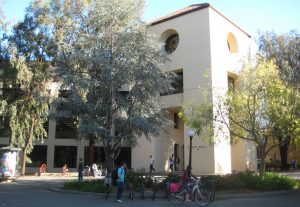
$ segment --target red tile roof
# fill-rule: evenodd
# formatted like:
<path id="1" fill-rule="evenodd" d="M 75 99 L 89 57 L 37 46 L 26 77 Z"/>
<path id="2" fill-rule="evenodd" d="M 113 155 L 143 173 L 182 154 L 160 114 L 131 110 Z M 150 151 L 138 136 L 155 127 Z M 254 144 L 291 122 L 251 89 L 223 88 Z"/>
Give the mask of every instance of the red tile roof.
<path id="1" fill-rule="evenodd" d="M 148 26 L 152 26 L 178 17 L 194 12 L 200 10 L 210 7 L 212 9 L 228 21 L 244 33 L 249 37 L 251 37 L 250 35 L 241 28 L 234 23 L 225 16 L 223 14 L 213 7 L 208 3 L 203 3 L 201 4 L 194 4 L 184 8 L 176 11 L 165 16 L 159 18 L 149 23 Z"/>

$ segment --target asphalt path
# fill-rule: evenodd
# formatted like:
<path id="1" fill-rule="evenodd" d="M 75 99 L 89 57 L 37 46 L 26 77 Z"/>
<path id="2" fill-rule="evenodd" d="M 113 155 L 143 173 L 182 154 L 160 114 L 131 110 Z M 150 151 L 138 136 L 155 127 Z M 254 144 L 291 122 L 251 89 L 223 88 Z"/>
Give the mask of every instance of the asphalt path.
<path id="1" fill-rule="evenodd" d="M 162 199 L 157 199 L 154 201 L 150 198 L 141 199 L 136 197 L 133 201 L 127 199 L 125 193 L 123 197 L 123 203 L 116 203 L 114 197 L 111 196 L 108 200 L 105 200 L 103 194 L 87 193 L 76 193 L 57 190 L 52 190 L 56 187 L 60 186 L 64 181 L 62 180 L 53 180 L 50 182 L 46 180 L 24 180 L 10 183 L 0 183 L 0 207 L 100 207 L 98 206 L 105 207 L 117 206 L 124 207 L 148 207 L 152 206 L 163 207 L 174 206 L 168 200 Z M 274 207 L 300 207 L 300 191 L 291 191 L 289 192 L 285 192 L 272 194 L 263 194 L 256 196 L 237 196 L 231 195 L 227 198 L 226 196 L 211 203 L 209 206 L 216 207 Z M 187 200 L 186 202 L 180 206 L 196 206 L 196 204 Z"/>

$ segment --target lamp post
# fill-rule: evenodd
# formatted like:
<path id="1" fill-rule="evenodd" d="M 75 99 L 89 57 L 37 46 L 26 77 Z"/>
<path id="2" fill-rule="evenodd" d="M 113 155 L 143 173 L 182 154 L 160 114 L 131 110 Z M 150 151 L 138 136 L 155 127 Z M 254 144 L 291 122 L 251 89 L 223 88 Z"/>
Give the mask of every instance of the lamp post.
<path id="1" fill-rule="evenodd" d="M 190 139 L 190 143 L 189 156 L 189 166 L 192 167 L 192 139 L 195 133 L 193 130 L 189 130 L 188 133 L 188 135 Z"/>

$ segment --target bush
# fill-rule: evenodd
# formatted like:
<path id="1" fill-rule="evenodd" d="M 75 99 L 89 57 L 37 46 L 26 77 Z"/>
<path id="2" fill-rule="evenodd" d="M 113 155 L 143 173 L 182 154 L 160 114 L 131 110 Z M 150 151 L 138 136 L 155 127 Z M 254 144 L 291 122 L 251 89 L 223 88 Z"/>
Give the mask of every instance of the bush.
<path id="1" fill-rule="evenodd" d="M 214 187 L 216 191 L 225 190 L 232 190 L 236 191 L 251 190 L 267 191 L 286 190 L 297 188 L 299 188 L 299 183 L 295 180 L 289 177 L 276 173 L 272 172 L 268 172 L 261 176 L 257 175 L 256 173 L 250 172 L 240 172 L 221 176 L 221 175 L 202 176 L 205 187 L 212 188 L 212 180 L 214 180 Z M 104 191 L 105 185 L 103 180 L 98 180 L 96 181 L 84 181 L 86 182 L 71 181 L 64 183 L 63 189 L 68 190 L 73 190 L 91 192 L 103 193 Z M 129 187 L 128 183 L 130 179 L 134 182 L 135 189 L 139 191 L 143 181 L 145 188 L 151 188 L 153 183 L 151 177 L 144 177 L 138 173 L 134 173 L 130 175 L 132 177 L 127 176 L 125 185 Z M 169 174 L 167 178 L 162 182 L 157 184 L 160 191 L 165 191 L 167 186 L 169 182 L 178 182 L 180 178 L 179 176 L 173 174 Z M 115 191 L 115 187 L 111 187 L 112 191 Z"/>
<path id="2" fill-rule="evenodd" d="M 97 180 L 99 181 L 86 181 L 82 182 L 76 181 L 69 181 L 64 183 L 63 189 L 66 190 L 74 190 L 79 191 L 90 192 L 103 193 L 104 191 L 105 186 L 103 181 L 101 180 Z"/>
<path id="3" fill-rule="evenodd" d="M 257 187 L 258 190 L 268 191 L 285 190 L 292 189 L 297 185 L 297 181 L 287 176 L 281 175 L 277 173 L 270 172 L 266 172 L 261 178 L 260 176 L 260 185 L 258 186 Z"/>
<path id="4" fill-rule="evenodd" d="M 211 185 L 209 180 L 215 180 L 215 190 L 254 190 L 267 191 L 286 190 L 295 188 L 298 184 L 297 181 L 287 176 L 281 175 L 277 173 L 272 172 L 268 172 L 261 176 L 257 175 L 256 173 L 250 172 L 240 172 L 238 173 L 234 173 L 222 176 L 207 176 L 203 177 L 203 180 L 206 185 Z"/>

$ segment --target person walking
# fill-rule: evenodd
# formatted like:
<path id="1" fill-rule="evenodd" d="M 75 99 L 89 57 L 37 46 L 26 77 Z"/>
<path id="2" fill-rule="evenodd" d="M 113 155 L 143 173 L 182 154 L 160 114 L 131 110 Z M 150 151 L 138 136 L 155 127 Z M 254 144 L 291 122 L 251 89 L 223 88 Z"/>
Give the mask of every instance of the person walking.
<path id="1" fill-rule="evenodd" d="M 116 202 L 120 203 L 122 202 L 121 198 L 123 193 L 124 188 L 125 174 L 126 163 L 124 162 L 123 161 L 121 165 L 118 169 L 118 174 L 117 185 L 117 189 Z"/>
<path id="2" fill-rule="evenodd" d="M 84 181 L 83 180 L 84 166 L 82 160 L 82 158 L 79 159 L 78 170 L 78 181 L 80 182 Z"/>
<path id="3" fill-rule="evenodd" d="M 154 170 L 155 172 L 154 165 L 154 157 L 153 159 L 152 155 L 150 155 L 150 172 L 151 174 Z"/>

